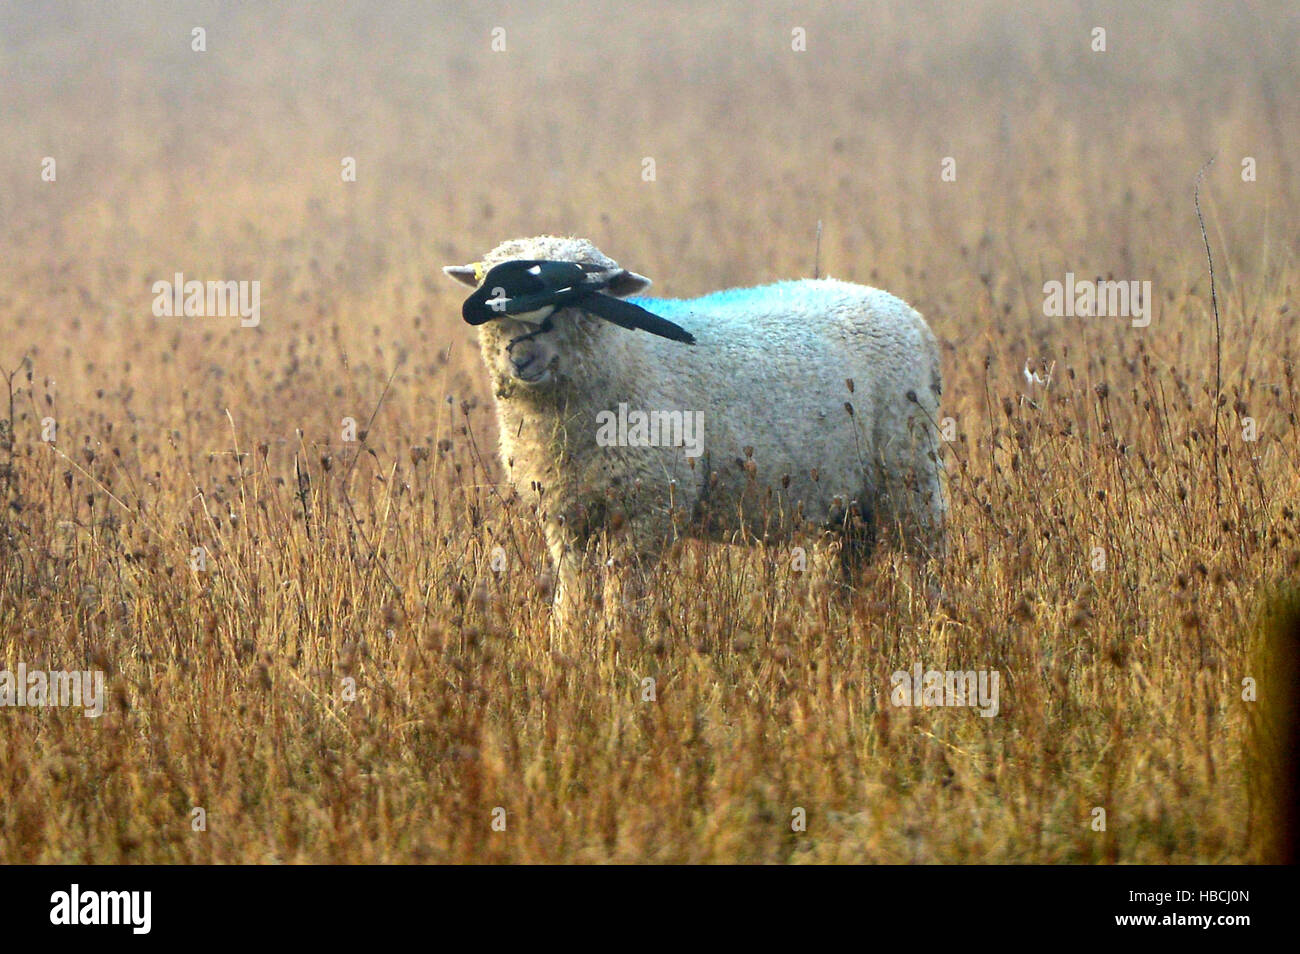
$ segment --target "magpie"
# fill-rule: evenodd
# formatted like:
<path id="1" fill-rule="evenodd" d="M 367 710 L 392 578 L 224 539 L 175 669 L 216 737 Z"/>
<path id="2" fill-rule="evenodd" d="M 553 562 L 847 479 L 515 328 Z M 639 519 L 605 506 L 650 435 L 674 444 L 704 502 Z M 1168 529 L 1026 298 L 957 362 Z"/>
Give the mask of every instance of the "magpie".
<path id="1" fill-rule="evenodd" d="M 502 315 L 540 326 L 525 338 L 551 330 L 553 313 L 567 307 L 576 307 L 625 328 L 642 330 L 674 341 L 695 344 L 695 337 L 679 326 L 627 301 L 604 293 L 618 272 L 587 263 L 541 260 L 512 260 L 497 265 L 486 273 L 479 288 L 465 300 L 462 310 L 464 320 L 475 327 Z"/>

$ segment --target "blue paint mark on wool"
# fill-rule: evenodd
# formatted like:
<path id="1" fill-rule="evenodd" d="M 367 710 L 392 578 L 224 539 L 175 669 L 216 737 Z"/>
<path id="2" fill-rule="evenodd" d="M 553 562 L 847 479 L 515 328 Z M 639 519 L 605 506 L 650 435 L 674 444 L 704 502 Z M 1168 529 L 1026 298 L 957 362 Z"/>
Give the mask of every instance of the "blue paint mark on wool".
<path id="1" fill-rule="evenodd" d="M 747 313 L 780 311 L 793 307 L 803 308 L 843 297 L 843 286 L 840 282 L 821 280 L 798 280 L 781 282 L 757 287 L 727 289 L 691 299 L 632 297 L 628 301 L 669 320 L 696 312 L 706 312 L 715 315 L 719 312 Z"/>

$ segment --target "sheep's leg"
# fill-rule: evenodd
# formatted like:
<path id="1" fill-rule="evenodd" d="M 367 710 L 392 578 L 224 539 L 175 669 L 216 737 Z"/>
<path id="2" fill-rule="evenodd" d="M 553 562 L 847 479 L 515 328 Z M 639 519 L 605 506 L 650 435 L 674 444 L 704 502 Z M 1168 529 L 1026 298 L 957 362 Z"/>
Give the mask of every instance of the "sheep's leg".
<path id="1" fill-rule="evenodd" d="M 946 509 L 941 480 L 941 464 L 937 445 L 923 441 L 915 435 L 909 445 L 895 447 L 894 452 L 881 460 L 878 472 L 881 478 L 875 505 L 875 523 L 878 536 L 900 545 L 912 557 L 919 560 L 942 555 Z"/>
<path id="2" fill-rule="evenodd" d="M 643 621 L 645 601 L 650 592 L 649 577 L 651 572 L 636 559 L 622 563 L 614 562 L 606 565 L 602 600 L 605 624 L 608 630 L 616 631 L 628 626 L 636 627 Z"/>
<path id="3" fill-rule="evenodd" d="M 853 577 L 846 573 L 846 552 L 847 542 L 840 533 L 833 531 L 826 531 L 811 545 L 808 559 L 809 581 L 814 592 L 827 592 L 837 597 L 850 593 Z"/>
<path id="4" fill-rule="evenodd" d="M 945 528 L 946 508 L 938 468 L 933 466 L 927 460 L 903 490 L 905 505 L 903 516 L 904 546 L 914 556 L 920 559 L 942 557 L 945 543 Z"/>
<path id="5" fill-rule="evenodd" d="M 664 516 L 655 514 L 639 516 L 621 530 L 606 536 L 603 603 L 606 626 L 613 632 L 630 627 L 641 632 L 647 628 L 649 606 L 653 592 L 653 584 L 664 548 L 672 537 L 672 526 Z"/>
<path id="6" fill-rule="evenodd" d="M 578 646 L 581 608 L 580 565 L 585 555 L 583 550 L 572 536 L 564 532 L 558 524 L 545 528 L 554 581 L 554 591 L 549 632 L 551 648 L 563 652 L 573 652 Z"/>
<path id="7" fill-rule="evenodd" d="M 550 636 L 552 648 L 562 652 L 575 652 L 580 648 L 591 621 L 589 606 L 584 605 L 582 579 L 583 575 L 600 579 L 602 610 L 600 617 L 610 632 L 629 626 L 639 627 L 643 624 L 646 604 L 659 554 L 659 548 L 644 545 L 632 546 L 629 539 L 607 539 L 599 545 L 587 548 L 575 541 L 554 540 L 550 546 L 556 584 L 552 605 Z"/>
<path id="8" fill-rule="evenodd" d="M 945 551 L 946 504 L 942 488 L 941 467 L 936 459 L 913 460 L 896 466 L 881 498 L 881 532 L 896 539 L 910 559 L 920 591 L 925 593 L 931 602 L 937 602 L 942 593 L 937 574 L 937 561 L 941 560 Z"/>
<path id="9" fill-rule="evenodd" d="M 579 615 L 579 579 L 571 558 L 559 565 L 555 576 L 556 582 L 554 596 L 552 602 L 552 634 L 554 643 L 566 642 L 564 634 L 572 632 Z"/>
<path id="10" fill-rule="evenodd" d="M 839 582 L 851 590 L 854 588 L 858 575 L 870 560 L 876 545 L 876 517 L 869 492 L 864 490 L 860 499 L 848 509 L 838 529 L 838 557 L 837 566 Z"/>
<path id="11" fill-rule="evenodd" d="M 875 551 L 876 540 L 874 523 L 855 518 L 825 529 L 812 545 L 809 559 L 810 579 L 816 590 L 828 592 L 837 598 L 850 598 L 859 592 L 859 584 L 862 572 L 870 562 Z"/>

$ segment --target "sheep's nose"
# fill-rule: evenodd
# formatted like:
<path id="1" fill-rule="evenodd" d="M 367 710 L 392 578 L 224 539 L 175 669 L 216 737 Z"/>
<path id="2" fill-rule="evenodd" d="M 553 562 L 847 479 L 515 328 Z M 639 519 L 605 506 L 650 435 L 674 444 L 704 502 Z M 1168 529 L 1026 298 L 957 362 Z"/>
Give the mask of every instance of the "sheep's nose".
<path id="1" fill-rule="evenodd" d="M 508 352 L 512 372 L 514 376 L 522 380 L 531 380 L 540 376 L 545 363 L 543 351 L 528 341 L 520 342 Z"/>

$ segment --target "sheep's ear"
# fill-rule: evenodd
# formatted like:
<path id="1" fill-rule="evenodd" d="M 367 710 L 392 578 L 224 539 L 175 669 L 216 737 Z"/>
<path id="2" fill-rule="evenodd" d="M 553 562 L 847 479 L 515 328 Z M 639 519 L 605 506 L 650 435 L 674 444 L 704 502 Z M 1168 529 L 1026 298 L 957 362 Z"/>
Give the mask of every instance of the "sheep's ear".
<path id="1" fill-rule="evenodd" d="M 608 292 L 617 297 L 627 297 L 638 293 L 648 288 L 652 283 L 649 278 L 627 270 L 620 270 L 611 280 L 607 288 Z"/>
<path id="2" fill-rule="evenodd" d="M 477 287 L 481 275 L 480 266 L 472 264 L 460 266 L 444 266 L 443 270 L 446 275 L 463 284 L 473 288 Z"/>

